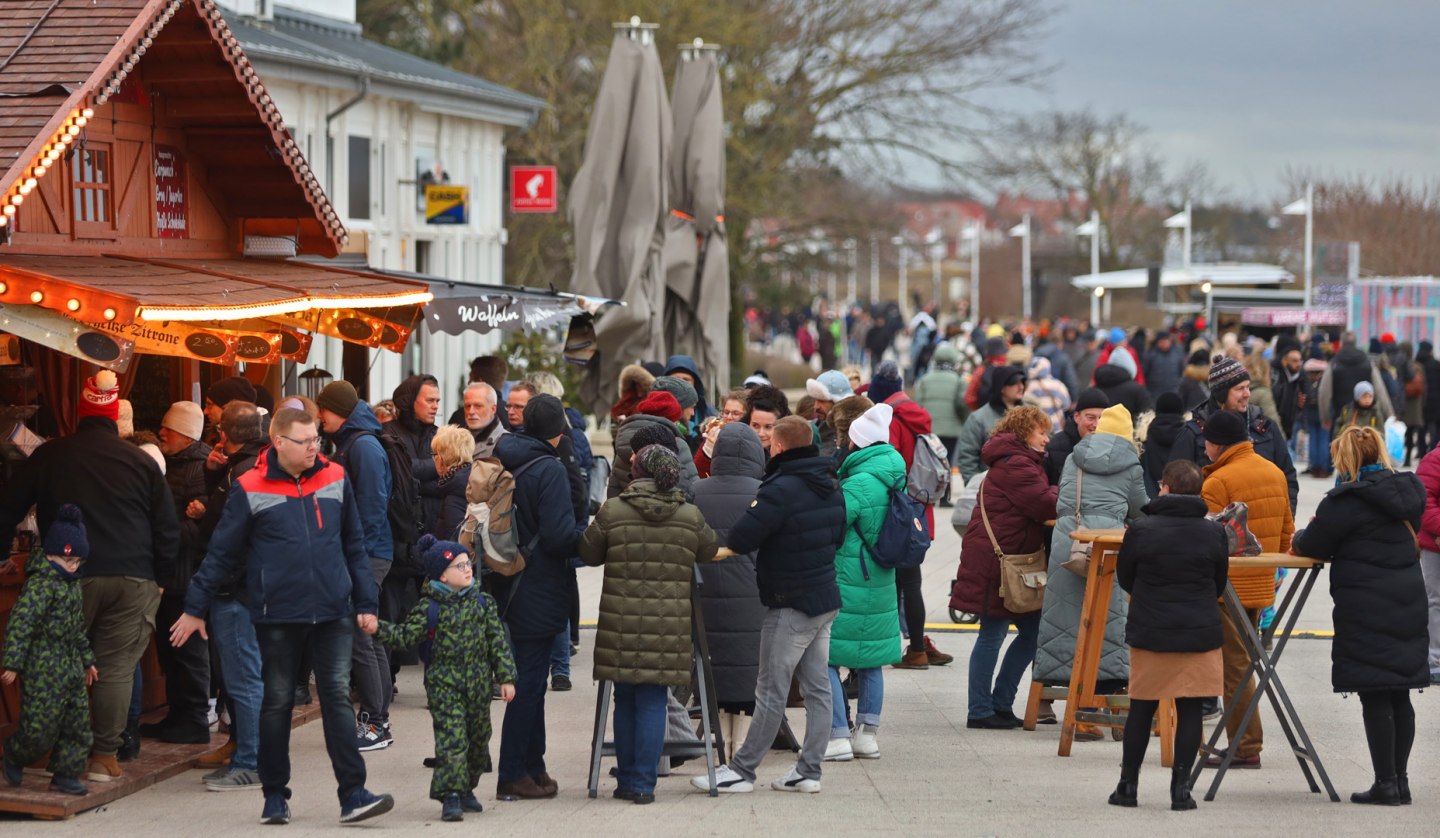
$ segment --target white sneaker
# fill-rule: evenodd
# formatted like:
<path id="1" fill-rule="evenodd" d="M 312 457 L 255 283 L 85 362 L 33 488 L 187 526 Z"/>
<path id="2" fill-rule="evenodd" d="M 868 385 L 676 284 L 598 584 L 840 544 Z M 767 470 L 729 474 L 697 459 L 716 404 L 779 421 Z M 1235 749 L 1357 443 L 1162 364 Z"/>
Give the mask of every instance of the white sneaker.
<path id="1" fill-rule="evenodd" d="M 880 759 L 880 751 L 877 739 L 878 727 L 866 724 L 855 731 L 851 750 L 855 758 L 862 759 Z"/>
<path id="2" fill-rule="evenodd" d="M 829 740 L 823 761 L 838 762 L 851 761 L 854 757 L 851 740 L 847 738 L 833 738 Z"/>
<path id="3" fill-rule="evenodd" d="M 797 769 L 792 767 L 790 771 L 784 776 L 775 780 L 771 784 L 772 789 L 778 791 L 810 793 L 817 793 L 821 791 L 821 784 L 819 780 L 805 778 L 799 774 Z"/>
<path id="4" fill-rule="evenodd" d="M 716 768 L 715 775 L 716 787 L 720 793 L 747 793 L 754 791 L 754 783 L 746 780 L 727 765 L 723 765 Z M 710 788 L 708 777 L 704 774 L 690 778 L 691 785 L 700 790 L 708 792 Z"/>

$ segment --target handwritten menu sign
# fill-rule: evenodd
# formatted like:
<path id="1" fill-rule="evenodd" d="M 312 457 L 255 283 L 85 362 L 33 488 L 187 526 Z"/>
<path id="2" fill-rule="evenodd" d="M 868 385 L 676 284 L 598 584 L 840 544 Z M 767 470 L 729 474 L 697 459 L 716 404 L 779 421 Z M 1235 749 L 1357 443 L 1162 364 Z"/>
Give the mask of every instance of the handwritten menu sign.
<path id="1" fill-rule="evenodd" d="M 188 239 L 187 200 L 187 183 L 184 158 L 180 150 L 172 146 L 156 144 L 154 148 L 154 171 L 156 222 L 157 237 L 165 239 Z"/>

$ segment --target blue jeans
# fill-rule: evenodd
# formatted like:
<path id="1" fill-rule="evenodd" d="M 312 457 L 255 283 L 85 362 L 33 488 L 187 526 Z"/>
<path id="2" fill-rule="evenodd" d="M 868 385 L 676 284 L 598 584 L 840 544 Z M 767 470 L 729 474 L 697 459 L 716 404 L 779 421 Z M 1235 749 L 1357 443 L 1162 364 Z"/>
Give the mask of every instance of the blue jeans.
<path id="1" fill-rule="evenodd" d="M 336 780 L 340 801 L 364 787 L 367 768 L 357 748 L 354 717 L 350 697 L 350 685 L 353 620 L 342 619 L 318 624 L 259 624 L 254 627 L 261 654 L 263 693 L 259 722 L 258 770 L 264 795 L 281 794 L 288 800 L 291 769 L 289 751 L 297 671 L 302 653 L 308 650 L 313 667 L 327 751 Z"/>
<path id="2" fill-rule="evenodd" d="M 254 626 L 247 608 L 238 601 L 217 599 L 212 602 L 209 613 L 209 631 L 218 654 L 224 689 L 232 705 L 231 734 L 236 746 L 230 764 L 232 769 L 256 770 L 258 766 L 259 719 L 261 710 L 263 689 L 260 651 Z"/>
<path id="3" fill-rule="evenodd" d="M 998 712 L 1011 712 L 1022 676 L 1034 660 L 1037 644 L 1040 615 L 1039 611 L 1010 619 L 981 616 L 979 620 L 979 634 L 969 662 L 969 692 L 968 713 L 969 719 L 983 719 L 994 715 Z M 1010 645 L 996 673 L 996 668 L 999 652 L 1011 623 L 1017 627 L 1017 637 Z"/>
<path id="4" fill-rule="evenodd" d="M 1322 468 L 1328 471 L 1331 467 L 1330 454 L 1331 430 L 1322 426 L 1318 420 L 1313 422 L 1306 419 L 1306 429 L 1309 436 L 1309 464 L 1311 468 Z"/>
<path id="5" fill-rule="evenodd" d="M 668 688 L 662 685 L 614 683 L 614 740 L 617 759 L 617 787 L 641 794 L 653 794 L 656 784 L 658 763 L 665 741 Z M 568 633 L 563 636 L 568 644 Z"/>
<path id="6" fill-rule="evenodd" d="M 857 700 L 855 723 L 857 728 L 861 725 L 879 726 L 883 704 L 884 690 L 883 673 L 881 668 L 852 669 L 859 688 Z M 847 703 L 838 667 L 830 666 L 829 673 L 832 696 L 832 739 L 850 737 L 850 731 L 846 716 Z"/>
<path id="7" fill-rule="evenodd" d="M 536 639 L 513 638 L 513 649 L 516 668 L 515 697 L 506 708 L 503 719 L 497 784 L 507 784 L 528 777 L 533 777 L 546 771 L 544 756 L 546 750 L 545 699 L 550 651 L 554 638 Z"/>
<path id="8" fill-rule="evenodd" d="M 550 647 L 549 658 L 549 670 L 552 677 L 559 676 L 570 677 L 571 671 L 571 658 L 570 654 L 571 642 L 569 623 L 565 630 L 556 636 Z"/>

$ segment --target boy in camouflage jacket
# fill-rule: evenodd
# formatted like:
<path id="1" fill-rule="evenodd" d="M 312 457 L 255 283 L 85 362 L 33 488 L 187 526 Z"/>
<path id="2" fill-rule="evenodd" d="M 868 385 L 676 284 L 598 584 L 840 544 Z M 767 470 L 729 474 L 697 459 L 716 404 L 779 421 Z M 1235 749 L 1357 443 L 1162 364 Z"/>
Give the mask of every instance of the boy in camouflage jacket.
<path id="1" fill-rule="evenodd" d="M 430 583 L 424 596 L 399 625 L 380 621 L 376 634 L 382 644 L 396 648 L 409 648 L 428 640 L 431 645 L 424 678 L 434 729 L 436 762 L 429 795 L 442 802 L 442 820 L 462 821 L 464 811 L 484 811 L 474 792 L 482 773 L 492 770 L 489 746 L 492 729 L 490 713 L 492 686 L 498 682 L 504 702 L 514 699 L 515 665 L 493 600 L 476 584 L 468 550 L 458 543 L 439 541 L 427 534 L 416 545 Z M 430 625 L 431 602 L 436 604 L 436 620 Z"/>
<path id="2" fill-rule="evenodd" d="M 44 538 L 42 550 L 37 550 L 26 565 L 28 578 L 10 616 L 0 668 L 0 681 L 9 686 L 19 678 L 21 685 L 21 715 L 16 733 L 4 745 L 3 776 L 12 787 L 21 785 L 23 768 L 50 751 L 51 791 L 83 796 L 89 789 L 79 780 L 92 746 L 87 687 L 98 679 L 93 652 L 87 639 L 78 580 L 80 566 L 89 549 L 80 509 L 69 503 L 61 507 Z"/>

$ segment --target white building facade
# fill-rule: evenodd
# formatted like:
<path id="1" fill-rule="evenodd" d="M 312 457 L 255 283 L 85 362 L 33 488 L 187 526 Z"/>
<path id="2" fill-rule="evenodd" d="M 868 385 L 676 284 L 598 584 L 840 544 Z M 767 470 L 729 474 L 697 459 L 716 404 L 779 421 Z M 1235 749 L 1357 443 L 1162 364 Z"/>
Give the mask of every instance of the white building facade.
<path id="1" fill-rule="evenodd" d="M 372 268 L 420 273 L 461 283 L 504 284 L 506 139 L 532 125 L 545 104 L 539 100 L 364 39 L 351 0 L 230 0 L 229 22 L 313 169 L 322 176 L 325 188 L 351 235 L 350 252 L 364 256 Z M 427 371 L 442 380 L 442 416 L 456 409 L 471 358 L 495 350 L 498 336 L 430 334 L 422 323 L 404 354 L 370 349 L 370 401 L 384 399 L 410 372 Z M 430 184 L 463 187 L 469 192 L 462 223 L 427 223 L 425 187 Z M 342 341 L 317 336 L 307 364 L 293 372 L 319 367 L 341 378 Z"/>

